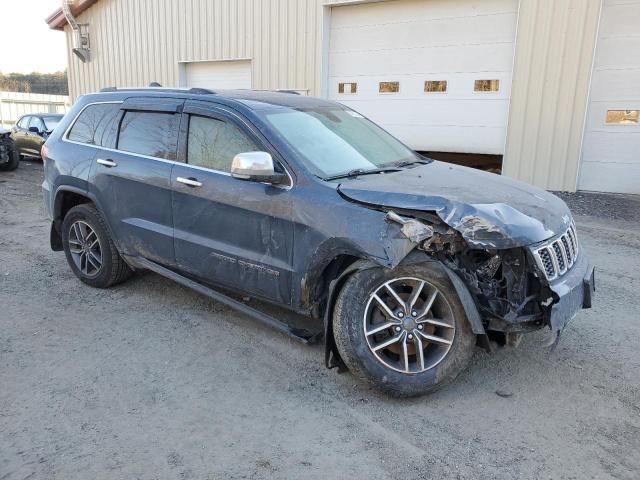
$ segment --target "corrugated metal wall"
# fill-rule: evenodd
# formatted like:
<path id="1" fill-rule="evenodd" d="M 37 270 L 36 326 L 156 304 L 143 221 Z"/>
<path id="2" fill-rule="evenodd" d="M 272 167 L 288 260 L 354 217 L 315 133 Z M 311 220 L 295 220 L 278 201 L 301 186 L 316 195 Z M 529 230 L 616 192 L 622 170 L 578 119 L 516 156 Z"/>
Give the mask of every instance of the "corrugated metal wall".
<path id="1" fill-rule="evenodd" d="M 92 61 L 83 64 L 69 52 L 70 95 L 73 100 L 79 94 L 110 86 L 145 85 L 155 80 L 166 86 L 177 86 L 179 82 L 179 62 L 210 60 L 251 59 L 253 87 L 263 89 L 307 89 L 312 96 L 321 94 L 323 4 L 348 2 L 317 0 L 102 0 L 79 17 L 79 23 L 90 23 Z M 520 4 L 509 124 L 503 173 L 549 189 L 575 190 L 593 55 L 601 0 L 520 0 Z M 72 41 L 67 27 L 67 41 Z"/>
<path id="2" fill-rule="evenodd" d="M 166 86 L 178 86 L 179 62 L 239 59 L 251 58 L 254 88 L 273 89 L 277 88 L 306 89 L 318 95 L 320 89 L 321 4 L 321 0 L 101 0 L 78 18 L 78 22 L 90 24 L 91 48 L 92 60 L 84 65 L 70 53 L 69 68 L 71 97 L 107 86 L 141 86 L 156 81 Z M 71 43 L 71 35 L 67 26 L 67 40 Z"/>
<path id="3" fill-rule="evenodd" d="M 584 128 L 594 50 L 596 40 L 601 0 L 520 0 L 520 4 L 509 120 L 506 149 L 503 165 L 503 174 L 552 190 L 575 190 Z"/>

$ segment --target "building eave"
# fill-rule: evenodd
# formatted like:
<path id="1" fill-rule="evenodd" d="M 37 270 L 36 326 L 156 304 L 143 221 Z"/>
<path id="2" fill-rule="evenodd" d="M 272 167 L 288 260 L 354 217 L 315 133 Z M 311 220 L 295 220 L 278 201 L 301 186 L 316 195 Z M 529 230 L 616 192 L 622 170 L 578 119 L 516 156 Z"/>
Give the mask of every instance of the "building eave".
<path id="1" fill-rule="evenodd" d="M 45 20 L 50 29 L 63 31 L 67 21 L 63 13 L 61 7 L 45 18 Z M 99 0 L 76 0 L 71 7 L 71 11 L 74 16 L 80 15 Z"/>

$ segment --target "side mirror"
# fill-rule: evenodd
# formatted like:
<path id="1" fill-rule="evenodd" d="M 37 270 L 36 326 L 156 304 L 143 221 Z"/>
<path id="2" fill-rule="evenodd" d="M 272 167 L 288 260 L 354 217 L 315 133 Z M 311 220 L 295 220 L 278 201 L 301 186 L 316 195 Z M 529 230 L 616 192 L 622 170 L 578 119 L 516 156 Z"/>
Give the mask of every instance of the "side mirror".
<path id="1" fill-rule="evenodd" d="M 28 131 L 32 133 L 40 134 L 41 133 L 39 128 L 35 126 L 30 126 L 32 127 L 29 127 Z"/>
<path id="2" fill-rule="evenodd" d="M 282 183 L 286 177 L 286 175 L 274 172 L 274 167 L 273 160 L 270 154 L 266 152 L 257 151 L 253 152 L 238 153 L 233 159 L 231 167 L 231 176 L 236 179 L 257 182 L 276 184 Z"/>

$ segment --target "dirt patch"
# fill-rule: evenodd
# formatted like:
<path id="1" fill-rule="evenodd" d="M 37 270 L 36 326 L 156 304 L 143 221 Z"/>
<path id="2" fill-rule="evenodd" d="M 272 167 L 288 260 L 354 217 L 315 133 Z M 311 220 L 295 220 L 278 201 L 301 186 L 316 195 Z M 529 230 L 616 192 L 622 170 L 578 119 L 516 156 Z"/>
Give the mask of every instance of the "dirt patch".
<path id="1" fill-rule="evenodd" d="M 640 280 L 640 225 L 633 213 L 637 198 L 565 197 L 576 211 L 581 244 L 596 265 L 598 286 L 595 309 L 581 312 L 571 323 L 554 353 L 541 346 L 547 339 L 543 332 L 527 336 L 517 349 L 503 348 L 491 356 L 478 351 L 470 368 L 451 386 L 429 397 L 402 401 L 388 398 L 357 383 L 352 376 L 324 369 L 322 347 L 306 347 L 154 274 L 139 274 L 124 284 L 108 290 L 93 290 L 76 280 L 61 253 L 50 252 L 41 195 L 42 165 L 35 161 L 12 172 L 0 173 L 0 479 L 174 478 L 213 479 L 331 478 L 412 479 L 447 478 L 502 479 L 636 479 L 640 470 L 640 357 L 638 320 Z M 613 228 L 607 211 L 617 216 Z"/>

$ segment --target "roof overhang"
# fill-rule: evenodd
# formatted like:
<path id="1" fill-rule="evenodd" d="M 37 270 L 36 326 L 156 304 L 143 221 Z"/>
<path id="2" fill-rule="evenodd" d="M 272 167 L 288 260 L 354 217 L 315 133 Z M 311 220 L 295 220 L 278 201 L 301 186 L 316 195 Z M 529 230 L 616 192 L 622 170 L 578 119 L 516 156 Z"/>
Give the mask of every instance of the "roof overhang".
<path id="1" fill-rule="evenodd" d="M 49 28 L 62 31 L 67 23 L 67 21 L 62 11 L 62 8 L 59 8 L 46 18 L 45 20 L 49 27 Z M 82 13 L 98 1 L 99 0 L 75 0 L 71 6 L 71 11 L 74 16 L 80 15 Z"/>

